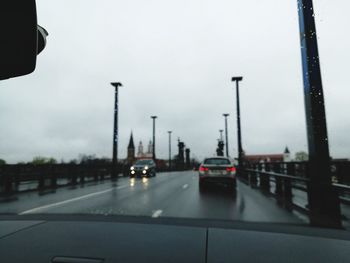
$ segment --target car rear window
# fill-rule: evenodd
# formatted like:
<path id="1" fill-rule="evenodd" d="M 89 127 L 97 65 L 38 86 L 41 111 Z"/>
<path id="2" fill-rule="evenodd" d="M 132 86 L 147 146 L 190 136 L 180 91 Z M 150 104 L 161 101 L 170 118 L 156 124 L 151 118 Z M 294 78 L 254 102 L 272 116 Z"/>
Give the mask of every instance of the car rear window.
<path id="1" fill-rule="evenodd" d="M 139 160 L 134 164 L 139 165 L 152 165 L 153 163 L 153 161 L 151 160 Z"/>
<path id="2" fill-rule="evenodd" d="M 210 159 L 206 159 L 204 162 L 204 164 L 213 165 L 226 165 L 232 163 L 227 159 L 216 158 L 212 158 Z"/>

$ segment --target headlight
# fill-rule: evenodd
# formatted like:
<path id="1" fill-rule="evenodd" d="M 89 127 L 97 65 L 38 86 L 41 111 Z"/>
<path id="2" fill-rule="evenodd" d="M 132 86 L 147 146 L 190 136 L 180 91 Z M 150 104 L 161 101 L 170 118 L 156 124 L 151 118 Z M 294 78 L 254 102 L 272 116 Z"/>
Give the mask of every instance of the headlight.
<path id="1" fill-rule="evenodd" d="M 150 167 L 147 166 L 145 166 L 144 169 L 146 170 Z"/>
<path id="2" fill-rule="evenodd" d="M 132 165 L 130 168 L 130 170 L 134 170 L 135 169 Z"/>
<path id="3" fill-rule="evenodd" d="M 133 170 L 132 169 L 131 174 L 135 174 L 135 171 Z"/>
<path id="4" fill-rule="evenodd" d="M 143 174 L 147 174 L 145 173 L 148 171 L 144 170 L 142 172 Z"/>

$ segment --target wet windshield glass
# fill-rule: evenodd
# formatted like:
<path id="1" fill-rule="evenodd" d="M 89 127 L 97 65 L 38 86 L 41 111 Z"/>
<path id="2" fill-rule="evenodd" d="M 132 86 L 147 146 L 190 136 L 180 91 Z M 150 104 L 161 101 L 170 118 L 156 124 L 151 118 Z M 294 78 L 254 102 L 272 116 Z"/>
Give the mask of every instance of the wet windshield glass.
<path id="1" fill-rule="evenodd" d="M 350 94 L 348 77 L 350 56 L 349 15 L 350 1 L 314 0 L 314 7 L 298 5 L 298 0 L 231 1 L 221 0 L 130 0 L 126 1 L 106 0 L 37 0 L 38 21 L 48 32 L 46 48 L 38 55 L 36 71 L 26 76 L 0 81 L 0 214 L 35 214 L 42 213 L 123 215 L 276 222 L 295 224 L 320 223 L 348 224 L 345 218 L 350 218 L 350 138 Z M 213 169 L 210 165 L 231 164 L 235 166 Z M 154 165 L 147 167 L 132 167 L 138 165 Z"/>
<path id="2" fill-rule="evenodd" d="M 149 160 L 140 160 L 136 162 L 135 165 L 149 165 L 153 164 L 153 161 Z"/>

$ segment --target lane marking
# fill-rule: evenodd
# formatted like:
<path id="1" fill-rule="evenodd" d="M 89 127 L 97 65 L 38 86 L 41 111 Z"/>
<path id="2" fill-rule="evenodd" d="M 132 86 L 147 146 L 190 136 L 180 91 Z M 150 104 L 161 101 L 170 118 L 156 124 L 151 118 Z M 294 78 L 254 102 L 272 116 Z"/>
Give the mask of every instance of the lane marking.
<path id="1" fill-rule="evenodd" d="M 116 189 L 121 189 L 129 186 L 127 185 L 123 185 L 125 186 L 122 186 L 111 188 L 104 190 L 88 194 L 78 197 L 66 200 L 59 202 L 54 203 L 38 207 L 24 211 L 18 214 L 21 215 L 28 214 L 37 212 L 43 210 L 62 205 L 77 201 L 83 200 L 86 199 L 99 195 L 104 194 Z"/>
<path id="2" fill-rule="evenodd" d="M 160 210 L 157 210 L 153 212 L 152 217 L 155 218 L 159 217 L 162 213 L 164 211 Z"/>
<path id="3" fill-rule="evenodd" d="M 181 187 L 184 189 L 188 188 L 188 184 L 185 184 Z"/>

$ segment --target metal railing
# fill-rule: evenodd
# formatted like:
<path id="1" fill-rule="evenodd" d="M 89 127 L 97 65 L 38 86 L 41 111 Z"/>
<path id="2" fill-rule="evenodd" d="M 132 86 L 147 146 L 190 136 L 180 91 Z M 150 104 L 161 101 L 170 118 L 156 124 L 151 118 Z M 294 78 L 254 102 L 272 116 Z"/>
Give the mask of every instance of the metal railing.
<path id="1" fill-rule="evenodd" d="M 22 165 L 0 165 L 0 193 L 3 194 L 32 190 L 42 190 L 56 188 L 62 186 L 81 184 L 86 182 L 103 180 L 107 178 L 111 178 L 111 174 L 112 166 L 103 164 L 104 165 L 88 164 L 81 165 L 73 164 L 41 164 L 39 165 L 26 164 Z M 117 166 L 118 172 L 123 172 L 123 167 L 119 165 Z"/>
<path id="2" fill-rule="evenodd" d="M 53 189 L 64 186 L 82 184 L 95 181 L 95 182 L 107 179 L 112 179 L 112 164 L 106 163 L 108 164 L 41 164 L 37 165 L 29 164 L 5 165 L 0 165 L 0 194 L 7 195 L 13 193 L 27 191 Z M 129 176 L 129 165 L 118 164 L 117 169 L 117 174 L 120 176 Z M 166 167 L 159 167 L 156 172 L 169 172 L 170 170 Z M 184 169 L 175 169 L 175 168 L 170 171 L 181 171 Z"/>
<path id="3" fill-rule="evenodd" d="M 310 181 L 307 174 L 308 168 L 307 162 L 280 162 L 276 163 L 262 163 L 246 164 L 239 176 L 247 183 L 253 187 L 261 188 L 265 192 L 273 194 L 277 198 L 285 204 L 300 208 L 305 211 L 308 211 L 307 195 L 305 199 L 306 205 L 301 205 L 293 200 L 293 191 L 298 190 L 307 193 L 308 191 Z M 341 203 L 346 204 L 350 204 L 350 185 L 338 183 L 339 179 L 332 176 L 334 181 L 333 186 L 337 190 Z M 343 179 L 349 177 L 343 175 L 342 181 L 346 181 Z M 273 189 L 274 187 L 274 191 L 270 191 Z"/>

